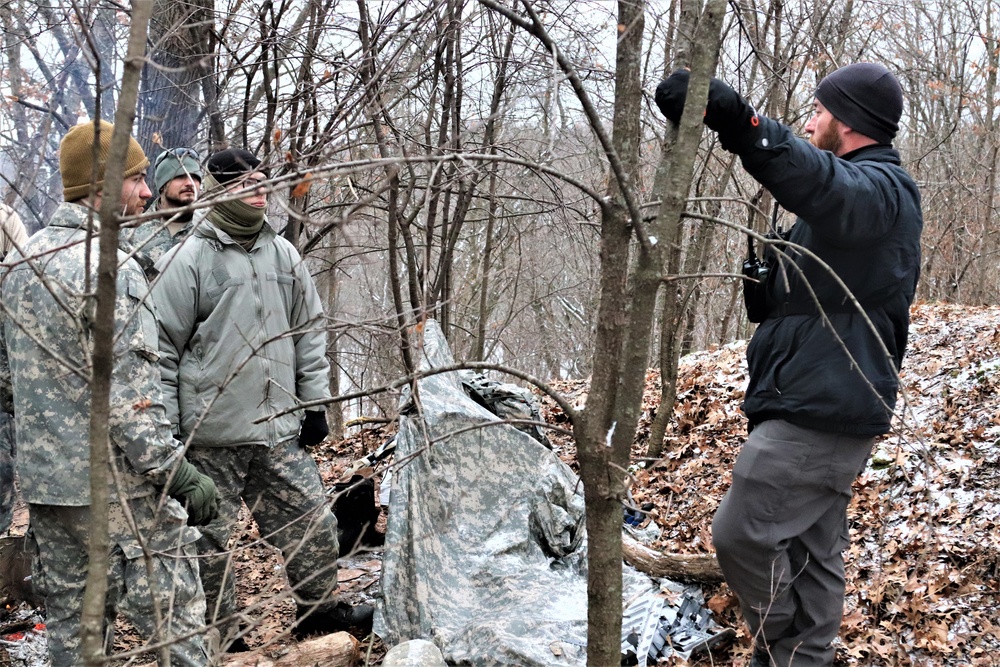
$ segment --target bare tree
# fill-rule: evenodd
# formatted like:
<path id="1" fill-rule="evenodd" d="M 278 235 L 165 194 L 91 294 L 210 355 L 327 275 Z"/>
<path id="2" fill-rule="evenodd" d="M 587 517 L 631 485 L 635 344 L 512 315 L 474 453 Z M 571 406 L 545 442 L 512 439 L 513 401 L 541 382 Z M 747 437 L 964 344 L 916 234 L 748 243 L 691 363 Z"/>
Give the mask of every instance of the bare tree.
<path id="1" fill-rule="evenodd" d="M 545 380 L 592 376 L 592 395 L 576 423 L 596 545 L 595 570 L 604 577 L 617 556 L 610 530 L 620 522 L 620 500 L 640 412 L 637 396 L 647 366 L 660 366 L 661 395 L 647 454 L 656 458 L 671 435 L 676 367 L 683 353 L 749 336 L 735 273 L 745 253 L 746 236 L 719 220 L 763 233 L 770 227 L 771 201 L 693 121 L 689 131 L 702 138 L 661 163 L 661 149 L 674 143 L 650 101 L 651 88 L 674 66 L 691 63 L 696 84 L 712 73 L 726 79 L 765 114 L 794 125 L 805 120 L 817 81 L 833 67 L 859 60 L 896 62 L 906 97 L 906 123 L 897 140 L 907 166 L 922 184 L 926 226 L 921 298 L 991 304 L 997 297 L 995 212 L 997 143 L 995 0 L 886 4 L 859 0 L 816 3 L 743 0 L 703 12 L 703 3 L 620 1 L 610 24 L 622 26 L 614 49 L 595 28 L 612 5 L 548 2 L 306 0 L 292 4 L 262 0 L 200 0 L 194 4 L 156 3 L 142 82 L 137 135 L 153 155 L 159 145 L 242 146 L 261 153 L 273 173 L 271 221 L 301 252 L 326 289 L 335 387 L 356 399 L 330 410 L 337 415 L 394 417 L 395 393 L 370 394 L 412 372 L 406 330 L 427 316 L 440 318 L 457 358 L 513 365 Z M 102 49 L 86 49 L 55 5 L 13 0 L 1 6 L 5 91 L 0 107 L 0 195 L 37 228 L 60 198 L 56 153 L 59 138 L 80 116 L 122 101 L 121 29 L 106 6 L 92 21 Z M 607 659 L 614 623 L 601 616 L 593 632 Z M 612 577 L 593 584 L 602 604 L 618 594 Z M 697 50 L 721 42 L 719 64 Z M 718 39 L 705 24 L 727 17 Z M 690 179 L 679 158 L 693 158 Z"/>
<path id="2" fill-rule="evenodd" d="M 202 90 L 204 85 L 213 85 L 211 64 L 215 61 L 210 50 L 210 34 L 213 18 L 213 3 L 206 0 L 181 3 L 156 0 L 152 16 L 149 39 L 151 46 L 142 75 L 139 103 L 140 118 L 136 135 L 149 155 L 154 158 L 161 147 L 170 148 L 195 145 L 205 139 L 204 127 L 211 110 L 203 101 Z"/>

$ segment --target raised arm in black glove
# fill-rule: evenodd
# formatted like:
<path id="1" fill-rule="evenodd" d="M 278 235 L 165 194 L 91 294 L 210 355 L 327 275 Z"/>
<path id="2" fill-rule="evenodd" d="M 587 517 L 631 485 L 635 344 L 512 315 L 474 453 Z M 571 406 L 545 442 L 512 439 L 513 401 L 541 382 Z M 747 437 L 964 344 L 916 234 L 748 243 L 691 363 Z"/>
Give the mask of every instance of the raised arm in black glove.
<path id="1" fill-rule="evenodd" d="M 189 516 L 188 524 L 203 527 L 218 517 L 218 509 L 217 490 L 213 480 L 208 476 L 201 473 L 186 459 L 182 459 L 180 464 L 171 481 L 166 493 L 185 506 Z"/>
<path id="2" fill-rule="evenodd" d="M 710 83 L 708 99 L 703 123 L 718 133 L 720 143 L 725 150 L 738 153 L 740 148 L 751 144 L 756 137 L 759 120 L 753 107 L 728 85 L 713 76 Z M 665 117 L 675 125 L 679 124 L 686 98 L 690 74 L 688 70 L 681 69 L 676 71 L 658 85 L 654 97 L 656 104 Z"/>
<path id="3" fill-rule="evenodd" d="M 306 411 L 301 426 L 299 438 L 299 445 L 302 447 L 310 447 L 323 441 L 329 433 L 329 429 L 324 411 Z"/>

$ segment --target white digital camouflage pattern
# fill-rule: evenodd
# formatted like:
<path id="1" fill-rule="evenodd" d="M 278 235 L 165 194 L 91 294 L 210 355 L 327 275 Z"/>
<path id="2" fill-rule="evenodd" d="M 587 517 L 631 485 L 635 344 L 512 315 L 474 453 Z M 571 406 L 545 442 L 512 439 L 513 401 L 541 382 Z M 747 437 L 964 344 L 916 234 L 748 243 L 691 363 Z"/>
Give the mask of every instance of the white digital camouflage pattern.
<path id="1" fill-rule="evenodd" d="M 57 209 L 49 225 L 7 258 L 0 279 L 2 286 L 0 321 L 0 399 L 6 409 L 13 409 L 18 438 L 16 462 L 22 493 L 27 502 L 38 553 L 33 566 L 33 584 L 46 600 L 49 656 L 53 667 L 80 666 L 79 623 L 88 559 L 91 349 L 98 256 L 98 238 L 87 239 L 88 209 L 66 202 Z M 120 252 L 116 289 L 114 356 L 110 392 L 109 435 L 117 487 L 111 499 L 130 498 L 128 516 L 119 502 L 111 502 L 109 529 L 111 541 L 107 622 L 110 628 L 118 603 L 144 634 L 156 642 L 182 636 L 172 647 L 173 664 L 192 666 L 208 662 L 202 634 L 205 603 L 192 550 L 199 531 L 186 525 L 187 514 L 175 500 L 157 494 L 183 453 L 180 444 L 172 438 L 161 399 L 155 316 L 148 298 L 145 278 L 137 263 Z M 160 605 L 165 626 L 155 626 L 154 604 Z"/>
<path id="2" fill-rule="evenodd" d="M 292 440 L 272 447 L 257 445 L 219 448 L 197 447 L 189 449 L 188 458 L 202 473 L 211 477 L 218 488 L 219 514 L 216 520 L 201 528 L 202 537 L 197 544 L 201 558 L 201 577 L 208 602 L 209 622 L 222 621 L 237 611 L 236 591 L 233 576 L 233 554 L 228 548 L 244 500 L 266 541 L 281 551 L 287 576 L 297 598 L 306 602 L 330 601 L 338 586 L 337 561 L 339 551 L 337 521 L 328 503 L 317 465 L 309 453 Z"/>
<path id="3" fill-rule="evenodd" d="M 12 401 L 18 438 L 17 467 L 23 497 L 28 504 L 89 505 L 89 429 L 91 357 L 90 332 L 95 306 L 98 242 L 95 234 L 89 247 L 86 242 L 87 208 L 66 202 L 58 207 L 48 226 L 31 237 L 23 248 L 27 261 L 16 251 L 7 257 L 2 282 L 2 312 L 0 316 L 0 394 Z M 160 485 L 183 452 L 172 436 L 161 399 L 156 320 L 147 294 L 146 279 L 137 264 L 120 253 L 115 312 L 116 319 L 109 428 L 114 460 L 122 478 L 122 492 L 127 498 L 150 494 Z M 89 281 L 84 269 L 90 267 Z"/>
<path id="4" fill-rule="evenodd" d="M 153 220 L 132 228 L 122 229 L 120 233 L 122 249 L 129 253 L 139 264 L 150 280 L 155 274 L 154 265 L 161 257 L 175 245 L 179 244 L 190 234 L 193 224 L 189 222 L 174 235 L 169 232 L 166 220 Z"/>
<path id="5" fill-rule="evenodd" d="M 9 413 L 0 410 L 0 534 L 7 531 L 11 523 L 15 499 L 14 476 L 14 466 L 15 444 L 13 420 Z"/>
<path id="6" fill-rule="evenodd" d="M 110 543 L 108 585 L 106 604 L 105 633 L 113 633 L 115 612 L 122 612 L 148 641 L 158 642 L 180 637 L 171 647 L 171 666 L 201 667 L 209 663 L 203 634 L 206 601 L 199 580 L 195 545 L 190 540 L 198 533 L 185 525 L 186 515 L 176 500 L 168 500 L 163 507 L 157 507 L 157 497 L 149 496 L 129 501 L 129 512 L 137 526 L 157 527 L 145 536 L 152 555 L 148 562 L 141 557 L 142 549 L 121 506 L 115 502 L 110 505 L 109 530 Z M 52 667 L 77 667 L 83 664 L 79 631 L 83 600 L 82 591 L 87 578 L 89 508 L 28 505 L 38 552 L 33 569 L 35 585 L 45 593 L 48 649 Z M 153 605 L 159 605 L 159 617 L 164 619 L 164 628 L 156 627 L 157 613 Z"/>
<path id="7" fill-rule="evenodd" d="M 585 512 L 580 479 L 551 451 L 524 432 L 505 424 L 466 395 L 456 372 L 427 377 L 418 381 L 419 410 L 404 398 L 395 455 L 380 598 L 374 628 L 388 647 L 413 638 L 426 638 L 437 643 L 449 665 L 514 665 L 532 667 L 585 664 L 587 619 Z M 447 366 L 453 361 L 437 322 L 428 321 L 423 332 L 423 369 Z M 657 588 L 650 579 L 625 568 L 626 598 Z"/>

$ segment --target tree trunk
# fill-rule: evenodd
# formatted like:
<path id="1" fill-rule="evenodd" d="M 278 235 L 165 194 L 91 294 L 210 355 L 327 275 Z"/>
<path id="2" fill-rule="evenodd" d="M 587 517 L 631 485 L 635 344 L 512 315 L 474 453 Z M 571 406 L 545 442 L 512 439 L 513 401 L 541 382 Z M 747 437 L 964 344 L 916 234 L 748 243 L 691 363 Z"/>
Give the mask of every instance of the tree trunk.
<path id="1" fill-rule="evenodd" d="M 115 100 L 115 46 L 117 42 L 115 31 L 117 9 L 110 7 L 101 7 L 97 8 L 93 15 L 93 21 L 90 28 L 91 34 L 91 45 L 97 51 L 92 54 L 99 61 L 97 94 L 100 98 L 100 117 L 111 122 L 114 116 Z"/>
<path id="2" fill-rule="evenodd" d="M 697 583 L 713 585 L 721 583 L 724 579 L 714 554 L 674 554 L 658 552 L 643 545 L 627 535 L 623 535 L 622 548 L 625 561 L 640 571 L 654 577 L 662 577 L 686 583 Z"/>
<path id="3" fill-rule="evenodd" d="M 408 236 L 407 225 L 400 214 L 399 199 L 400 182 L 398 166 L 390 164 L 385 167 L 385 177 L 388 184 L 388 198 L 387 217 L 389 278 L 393 299 L 401 358 L 406 374 L 411 375 L 416 369 L 410 345 L 408 328 L 412 321 L 408 316 L 408 311 L 404 306 L 397 252 L 399 237 L 403 237 L 409 259 L 413 260 L 412 244 Z M 368 93 L 366 104 L 366 112 L 372 124 L 380 155 L 384 157 L 393 157 L 381 120 L 385 113 L 378 96 L 376 74 L 375 51 L 371 42 L 373 31 L 366 1 L 360 0 L 358 4 L 360 17 L 358 31 L 366 57 L 360 71 Z M 408 265 L 411 305 L 415 310 L 418 304 L 415 283 L 414 264 L 411 260 Z M 416 396 L 417 384 L 414 380 L 411 384 L 411 389 Z"/>
<path id="4" fill-rule="evenodd" d="M 204 78 L 210 74 L 204 64 L 207 60 L 209 47 L 207 33 L 211 28 L 213 5 L 211 0 L 194 0 L 190 2 L 173 2 L 169 0 L 154 0 L 154 14 L 150 24 L 150 38 L 151 48 L 148 65 L 144 68 L 140 98 L 140 119 L 135 136 L 152 159 L 163 149 L 195 145 L 200 135 L 199 122 L 204 116 L 200 101 Z"/>
<path id="5" fill-rule="evenodd" d="M 324 310 L 329 318 L 339 311 L 338 300 L 340 286 L 337 268 L 338 249 L 335 242 L 320 251 L 325 256 L 323 262 L 325 268 L 320 274 L 320 284 L 323 290 Z M 329 385 L 331 396 L 338 396 L 341 392 L 341 384 L 340 329 L 335 327 L 328 331 L 327 355 L 330 365 Z M 338 402 L 327 406 L 327 413 L 332 439 L 337 440 L 344 438 L 344 405 Z"/>
<path id="6" fill-rule="evenodd" d="M 620 663 L 622 604 L 621 542 L 623 475 L 630 452 L 613 441 L 618 415 L 623 411 L 621 404 L 622 362 L 628 351 L 629 316 L 626 307 L 628 284 L 628 247 L 631 236 L 627 198 L 637 189 L 640 88 L 640 58 L 644 20 L 644 3 L 633 0 L 620 0 L 618 4 L 619 37 L 616 58 L 614 122 L 612 146 L 622 172 L 609 179 L 609 204 L 603 208 L 601 250 L 601 293 L 591 392 L 577 437 L 579 462 L 585 497 L 588 538 L 588 631 L 587 664 L 591 667 L 612 665 Z"/>
<path id="7" fill-rule="evenodd" d="M 492 255 L 494 243 L 494 232 L 497 222 L 497 173 L 499 169 L 499 162 L 488 165 L 489 175 L 487 218 L 480 273 L 478 315 L 472 360 L 484 361 L 486 350 L 486 335 L 490 312 L 490 302 L 489 293 L 491 286 L 490 274 L 492 265 Z M 490 109 L 490 115 L 483 142 L 484 151 L 494 157 L 497 153 L 495 139 L 500 116 L 500 110 L 507 83 L 507 66 L 510 60 L 515 34 L 513 27 L 508 33 L 500 63 L 500 70 L 494 85 Z"/>
<path id="8" fill-rule="evenodd" d="M 91 517 L 88 571 L 81 620 L 81 637 L 85 664 L 89 667 L 103 664 L 103 622 L 107 589 L 109 542 L 108 530 L 109 510 L 109 487 L 111 479 L 109 425 L 111 380 L 114 361 L 116 284 L 118 265 L 119 212 L 126 154 L 133 125 L 142 60 L 145 49 L 146 33 L 152 6 L 151 0 L 133 0 L 131 22 L 120 97 L 115 114 L 115 127 L 108 155 L 102 200 L 96 294 L 96 312 L 92 334 L 91 410 L 89 431 L 90 445 L 90 501 Z"/>

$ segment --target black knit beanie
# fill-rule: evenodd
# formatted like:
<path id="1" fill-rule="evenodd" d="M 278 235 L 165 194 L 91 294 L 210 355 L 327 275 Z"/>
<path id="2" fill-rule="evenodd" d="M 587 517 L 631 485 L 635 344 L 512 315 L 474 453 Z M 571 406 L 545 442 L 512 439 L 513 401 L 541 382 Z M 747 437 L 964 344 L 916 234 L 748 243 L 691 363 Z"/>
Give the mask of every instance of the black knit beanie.
<path id="1" fill-rule="evenodd" d="M 207 163 L 208 170 L 219 184 L 224 185 L 233 180 L 250 173 L 263 170 L 259 168 L 261 161 L 249 151 L 231 148 L 217 152 L 210 157 Z"/>
<path id="2" fill-rule="evenodd" d="M 890 144 L 897 133 L 903 105 L 902 91 L 896 78 L 883 66 L 871 63 L 855 63 L 835 70 L 820 82 L 814 96 L 836 118 L 852 129 L 873 139 L 881 144 Z"/>

